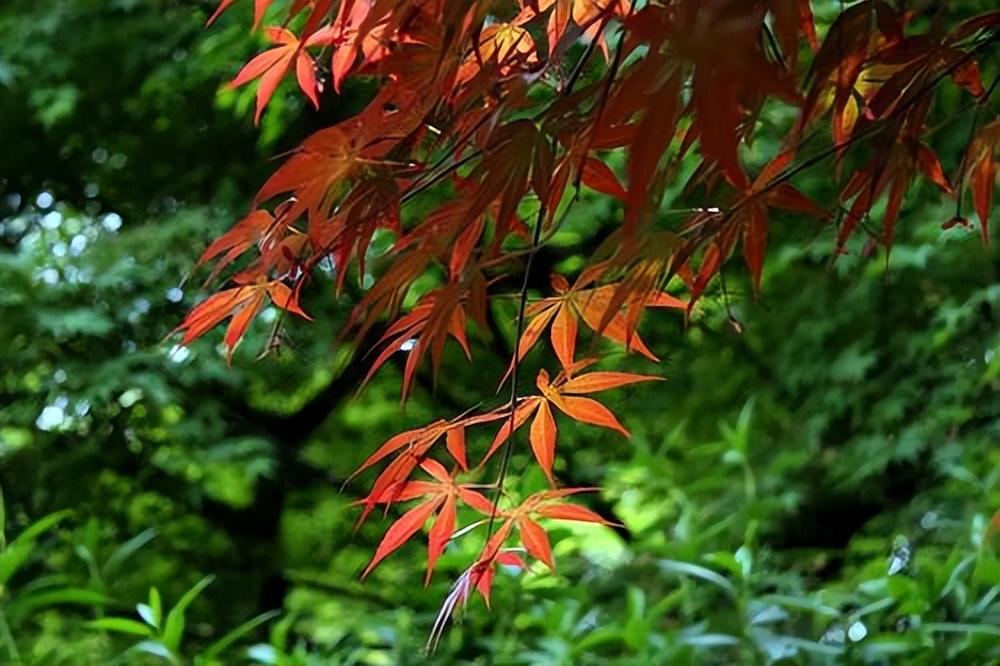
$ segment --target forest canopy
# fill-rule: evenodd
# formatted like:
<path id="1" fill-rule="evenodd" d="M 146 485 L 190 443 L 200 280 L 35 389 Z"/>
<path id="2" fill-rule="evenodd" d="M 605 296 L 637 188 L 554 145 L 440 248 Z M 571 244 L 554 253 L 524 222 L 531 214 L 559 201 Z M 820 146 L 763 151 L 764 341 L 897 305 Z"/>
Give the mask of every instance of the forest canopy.
<path id="1" fill-rule="evenodd" d="M 0 124 L 10 143 L 1 173 L 2 364 L 0 417 L 0 655 L 12 664 L 104 663 L 506 663 L 991 664 L 1000 658 L 1000 326 L 994 196 L 1000 152 L 998 101 L 1000 14 L 988 2 L 751 0 L 659 1 L 277 0 L 137 3 L 79 0 L 48 7 L 13 1 L 0 10 Z"/>

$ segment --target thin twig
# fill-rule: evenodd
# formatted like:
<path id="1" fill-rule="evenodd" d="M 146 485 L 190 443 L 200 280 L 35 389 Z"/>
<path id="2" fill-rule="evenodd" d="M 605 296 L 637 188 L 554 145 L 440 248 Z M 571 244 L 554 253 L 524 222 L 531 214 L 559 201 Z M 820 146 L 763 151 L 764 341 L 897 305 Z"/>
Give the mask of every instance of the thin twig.
<path id="1" fill-rule="evenodd" d="M 523 332 L 531 270 L 537 251 L 546 210 L 546 202 L 542 200 L 537 214 L 531 249 L 528 253 L 521 288 L 519 294 L 519 306 L 516 327 L 510 385 L 510 396 L 508 406 L 510 413 L 510 431 L 502 446 L 503 450 L 487 530 L 486 543 L 492 537 L 494 525 L 503 491 L 504 484 L 512 452 L 512 442 L 514 433 L 517 398 L 517 388 L 520 365 L 519 342 Z"/>

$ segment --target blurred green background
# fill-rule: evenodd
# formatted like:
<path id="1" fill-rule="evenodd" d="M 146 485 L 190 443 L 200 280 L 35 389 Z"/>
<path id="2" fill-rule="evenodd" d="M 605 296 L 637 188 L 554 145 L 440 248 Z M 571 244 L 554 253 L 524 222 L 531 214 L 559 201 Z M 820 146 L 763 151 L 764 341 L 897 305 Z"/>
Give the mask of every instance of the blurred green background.
<path id="1" fill-rule="evenodd" d="M 740 266 L 727 273 L 729 308 L 744 330 L 736 332 L 719 285 L 702 301 L 687 329 L 674 313 L 649 316 L 642 335 L 663 361 L 656 369 L 636 358 L 612 355 L 613 365 L 669 377 L 662 385 L 619 390 L 606 400 L 635 434 L 629 442 L 590 427 L 563 426 L 557 475 L 568 485 L 601 485 L 605 492 L 585 501 L 624 528 L 555 525 L 552 532 L 560 572 L 500 575 L 490 611 L 474 598 L 432 656 L 423 647 L 449 582 L 477 552 L 475 532 L 446 553 L 429 588 L 421 586 L 424 545 L 416 539 L 361 584 L 358 576 L 389 521 L 376 518 L 352 534 L 365 479 L 340 491 L 342 480 L 388 435 L 466 409 L 469 396 L 490 396 L 511 342 L 478 348 L 475 373 L 458 354 L 446 357 L 442 386 L 422 385 L 404 409 L 398 408 L 399 368 L 389 364 L 359 398 L 351 399 L 363 364 L 335 340 L 350 305 L 321 280 L 304 303 L 316 323 L 291 322 L 282 354 L 256 359 L 277 313 L 268 310 L 226 368 L 217 332 L 184 349 L 164 338 L 201 296 L 202 273 L 184 281 L 207 242 L 239 218 L 280 154 L 312 131 L 356 111 L 369 91 L 355 83 L 314 112 L 284 85 L 257 129 L 250 124 L 253 90 L 220 87 L 256 48 L 244 7 L 204 30 L 213 3 L 172 0 L 5 1 L 0 7 L 0 482 L 3 493 L 0 551 L 0 664 L 661 664 L 1000 664 L 1000 560 L 988 523 L 1000 505 L 1000 249 L 982 247 L 976 231 L 939 228 L 955 210 L 924 182 L 911 189 L 890 257 L 846 257 L 831 266 L 833 230 L 776 214 L 763 294 L 755 303 Z M 571 271 L 621 213 L 607 198 L 587 196 L 539 262 Z M 952 173 L 972 121 L 967 97 L 945 90 L 932 143 Z M 797 183 L 821 203 L 837 199 L 828 168 L 806 173 Z M 789 109 L 774 108 L 763 115 L 765 156 L 789 121 Z M 991 8 L 985 1 L 955 3 L 957 16 Z M 821 33 L 837 4 L 816 2 Z M 997 52 L 984 65 L 985 81 L 997 75 Z M 519 451 L 511 469 L 531 467 Z M 511 320 L 508 304 L 499 304 L 498 319 Z M 520 487 L 543 485 L 531 472 Z M 538 352 L 530 363 L 552 363 Z"/>

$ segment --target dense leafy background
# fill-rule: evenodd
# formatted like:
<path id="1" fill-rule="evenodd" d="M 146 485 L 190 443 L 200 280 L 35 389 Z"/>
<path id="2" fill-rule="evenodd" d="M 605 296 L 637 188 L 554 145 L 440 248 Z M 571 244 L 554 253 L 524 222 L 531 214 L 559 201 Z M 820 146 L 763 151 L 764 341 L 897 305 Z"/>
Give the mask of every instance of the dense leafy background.
<path id="1" fill-rule="evenodd" d="M 254 360 L 269 333 L 260 321 L 227 369 L 215 336 L 182 349 L 164 338 L 198 297 L 200 275 L 182 283 L 205 244 L 238 217 L 271 166 L 267 158 L 356 106 L 367 91 L 352 87 L 314 113 L 290 90 L 274 100 L 259 132 L 249 122 L 254 92 L 219 90 L 247 55 L 246 17 L 234 12 L 208 33 L 202 29 L 211 2 L 76 0 L 62 3 L 6 2 L 0 12 L 0 285 L 0 481 L 4 495 L 5 548 L 0 555 L 0 664 L 164 663 L 373 664 L 444 663 L 575 664 L 993 664 L 1000 661 L 1000 563 L 988 521 L 1000 506 L 1000 250 L 982 247 L 975 231 L 939 228 L 955 211 L 925 184 L 911 190 L 891 255 L 829 261 L 835 241 L 831 229 L 778 222 L 761 300 L 753 301 L 745 275 L 726 275 L 734 326 L 718 284 L 685 330 L 676 316 L 649 317 L 643 335 L 663 358 L 664 384 L 625 389 L 611 400 L 635 435 L 629 442 L 586 428 L 566 429 L 560 477 L 570 485 L 602 485 L 607 491 L 590 505 L 625 527 L 555 529 L 559 576 L 538 571 L 498 582 L 491 614 L 476 599 L 431 658 L 422 649 L 450 577 L 472 553 L 446 553 L 429 589 L 421 588 L 417 544 L 388 560 L 364 586 L 357 579 L 385 525 L 375 520 L 353 535 L 355 487 L 340 484 L 378 442 L 406 427 L 460 411 L 504 365 L 506 347 L 482 351 L 474 369 L 449 356 L 438 391 L 422 386 L 401 412 L 398 368 L 386 368 L 360 397 L 352 399 L 360 367 L 335 337 L 350 305 L 313 293 L 316 323 L 291 325 L 282 354 Z M 621 212 L 604 198 L 587 199 L 540 261 L 572 268 L 578 249 Z M 934 138 L 946 161 L 967 136 L 971 113 L 952 120 Z M 822 193 L 831 175 L 822 168 L 803 177 L 804 189 Z M 623 367 L 646 371 L 634 358 L 615 358 Z"/>

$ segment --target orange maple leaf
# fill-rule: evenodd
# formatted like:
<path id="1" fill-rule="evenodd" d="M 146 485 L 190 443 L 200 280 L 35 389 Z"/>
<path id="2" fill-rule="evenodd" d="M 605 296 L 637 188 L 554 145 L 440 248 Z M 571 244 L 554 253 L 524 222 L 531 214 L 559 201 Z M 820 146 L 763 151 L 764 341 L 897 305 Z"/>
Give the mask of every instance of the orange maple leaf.
<path id="1" fill-rule="evenodd" d="M 282 282 L 260 280 L 251 284 L 245 284 L 213 294 L 192 309 L 180 325 L 172 331 L 170 336 L 180 332 L 185 332 L 179 344 L 186 345 L 196 339 L 225 319 L 232 317 L 224 336 L 224 343 L 227 348 L 227 362 L 231 361 L 232 354 L 251 322 L 261 310 L 268 295 L 276 306 L 307 319 L 311 319 L 298 305 L 297 294 Z"/>
<path id="2" fill-rule="evenodd" d="M 259 54 L 247 63 L 228 85 L 233 88 L 241 86 L 257 78 L 261 78 L 256 97 L 255 124 L 259 122 L 260 117 L 278 85 L 294 62 L 298 86 L 317 109 L 319 107 L 318 88 L 313 61 L 305 49 L 306 44 L 301 43 L 295 34 L 284 28 L 278 27 L 265 28 L 265 33 L 270 41 L 278 46 Z"/>
<path id="3" fill-rule="evenodd" d="M 582 397 L 586 394 L 617 388 L 639 382 L 663 380 L 662 377 L 619 372 L 593 372 L 572 378 L 572 372 L 591 365 L 594 360 L 584 360 L 573 365 L 558 374 L 551 383 L 547 370 L 541 369 L 535 382 L 541 394 L 520 399 L 513 411 L 501 410 L 497 413 L 506 420 L 501 426 L 480 465 L 484 464 L 508 438 L 530 418 L 534 416 L 530 430 L 530 442 L 533 454 L 551 484 L 555 486 L 555 479 L 552 471 L 555 457 L 557 430 L 551 407 L 553 406 L 574 420 L 615 430 L 628 437 L 629 433 L 609 409 L 594 399 Z"/>
<path id="4" fill-rule="evenodd" d="M 605 338 L 626 346 L 628 350 L 637 352 L 654 361 L 659 360 L 647 347 L 637 333 L 631 331 L 625 313 L 613 309 L 616 292 L 620 289 L 619 283 L 595 287 L 587 287 L 596 279 L 597 271 L 584 271 L 572 288 L 561 275 L 552 275 L 552 284 L 558 296 L 545 298 L 530 304 L 525 311 L 529 320 L 519 341 L 516 362 L 520 361 L 537 342 L 551 322 L 550 334 L 552 346 L 563 368 L 573 367 L 579 323 L 581 318 L 585 325 Z M 685 309 L 688 303 L 665 292 L 652 292 L 641 295 L 641 307 L 667 307 Z"/>

